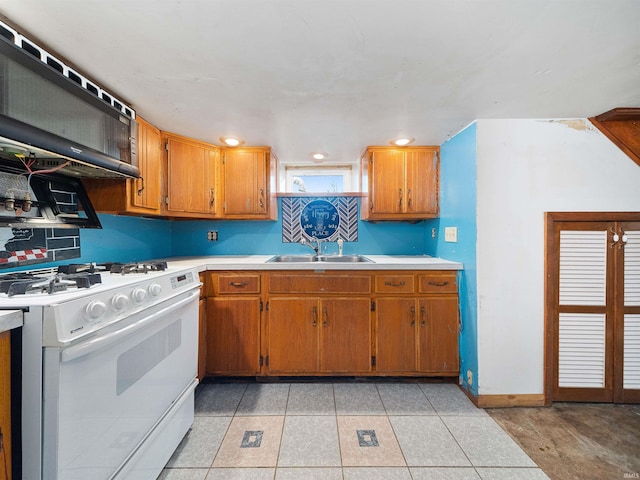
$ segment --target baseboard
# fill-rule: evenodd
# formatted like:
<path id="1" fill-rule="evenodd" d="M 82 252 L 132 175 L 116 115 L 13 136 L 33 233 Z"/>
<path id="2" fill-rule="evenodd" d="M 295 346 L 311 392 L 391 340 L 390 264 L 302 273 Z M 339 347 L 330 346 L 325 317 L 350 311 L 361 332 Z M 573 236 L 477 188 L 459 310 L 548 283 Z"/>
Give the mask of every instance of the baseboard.
<path id="1" fill-rule="evenodd" d="M 479 395 L 474 402 L 478 407 L 483 408 L 518 407 L 534 407 L 545 406 L 545 398 L 544 394 L 510 394 L 505 395 Z"/>

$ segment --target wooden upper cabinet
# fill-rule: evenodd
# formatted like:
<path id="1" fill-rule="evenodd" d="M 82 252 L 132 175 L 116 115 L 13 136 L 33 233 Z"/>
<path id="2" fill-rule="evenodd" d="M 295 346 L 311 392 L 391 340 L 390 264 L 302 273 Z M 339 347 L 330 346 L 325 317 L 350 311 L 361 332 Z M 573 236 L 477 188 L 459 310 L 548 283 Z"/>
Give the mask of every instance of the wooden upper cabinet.
<path id="1" fill-rule="evenodd" d="M 164 213 L 170 216 L 180 216 L 202 218 L 211 218 L 216 215 L 217 199 L 216 176 L 220 149 L 217 147 L 173 134 L 164 133 L 166 156 L 166 189 Z"/>
<path id="2" fill-rule="evenodd" d="M 222 168 L 223 201 L 222 214 L 225 219 L 270 219 L 275 220 L 277 216 L 277 206 L 275 202 L 275 158 L 272 158 L 270 147 L 250 147 L 246 148 L 223 149 L 222 154 Z"/>
<path id="3" fill-rule="evenodd" d="M 137 117 L 138 127 L 138 166 L 140 170 L 141 177 L 137 179 L 83 179 L 83 183 L 94 207 L 97 212 L 151 215 L 161 215 L 161 191 L 162 177 L 161 173 L 162 157 L 161 131 L 140 117 Z"/>
<path id="4" fill-rule="evenodd" d="M 439 147 L 369 147 L 362 158 L 361 170 L 365 192 L 361 214 L 362 220 L 417 220 L 437 217 L 439 213 L 438 193 L 439 187 Z"/>
<path id="5" fill-rule="evenodd" d="M 159 213 L 161 206 L 161 162 L 162 158 L 161 141 L 161 135 L 160 130 L 139 118 L 138 139 L 138 158 L 141 178 L 129 182 L 130 194 L 133 206 L 142 210 L 149 210 L 155 213 Z"/>

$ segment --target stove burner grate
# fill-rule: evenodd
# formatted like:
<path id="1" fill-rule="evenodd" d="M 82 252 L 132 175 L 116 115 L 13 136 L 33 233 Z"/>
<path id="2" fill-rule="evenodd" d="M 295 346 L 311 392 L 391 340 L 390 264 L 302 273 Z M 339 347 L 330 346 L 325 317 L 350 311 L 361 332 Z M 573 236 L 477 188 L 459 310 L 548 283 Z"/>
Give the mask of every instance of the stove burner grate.
<path id="1" fill-rule="evenodd" d="M 163 261 L 153 261 L 155 262 L 135 263 L 120 263 L 104 264 L 108 266 L 108 270 L 112 273 L 124 275 L 129 274 L 141 273 L 145 274 L 149 272 L 159 271 L 163 271 L 167 269 L 167 263 Z"/>
<path id="2" fill-rule="evenodd" d="M 3 275 L 0 279 L 0 292 L 5 293 L 10 297 L 17 295 L 38 294 L 52 294 L 64 291 L 71 288 L 89 288 L 93 285 L 101 283 L 101 277 L 99 273 L 83 273 L 70 274 L 62 273 L 47 276 L 43 276 L 30 273 L 18 273 Z"/>

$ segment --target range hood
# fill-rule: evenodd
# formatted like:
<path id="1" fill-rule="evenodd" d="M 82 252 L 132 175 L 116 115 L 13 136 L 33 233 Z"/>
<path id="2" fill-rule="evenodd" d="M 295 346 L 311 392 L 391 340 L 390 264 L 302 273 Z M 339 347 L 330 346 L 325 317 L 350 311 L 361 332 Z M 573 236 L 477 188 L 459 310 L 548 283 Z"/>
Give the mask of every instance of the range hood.
<path id="1" fill-rule="evenodd" d="M 34 171 L 59 168 L 58 174 L 78 177 L 107 178 L 139 178 L 136 153 L 137 124 L 134 111 L 114 96 L 87 79 L 4 23 L 0 22 L 0 158 L 28 174 Z"/>

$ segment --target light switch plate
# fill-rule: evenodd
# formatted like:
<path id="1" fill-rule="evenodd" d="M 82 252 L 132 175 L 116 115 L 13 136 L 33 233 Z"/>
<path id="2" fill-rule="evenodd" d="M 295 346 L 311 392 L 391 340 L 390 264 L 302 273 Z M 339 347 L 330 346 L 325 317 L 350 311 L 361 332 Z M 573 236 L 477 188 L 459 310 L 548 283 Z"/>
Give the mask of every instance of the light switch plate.
<path id="1" fill-rule="evenodd" d="M 457 242 L 457 227 L 445 227 L 445 242 Z"/>

